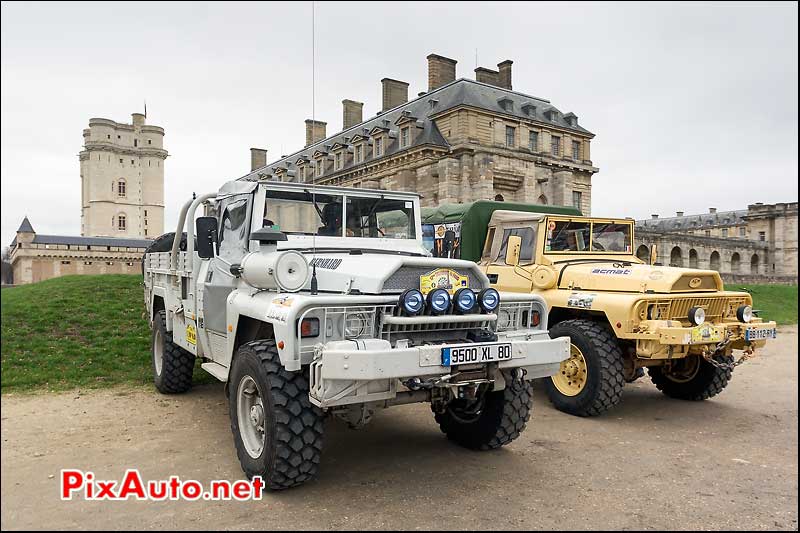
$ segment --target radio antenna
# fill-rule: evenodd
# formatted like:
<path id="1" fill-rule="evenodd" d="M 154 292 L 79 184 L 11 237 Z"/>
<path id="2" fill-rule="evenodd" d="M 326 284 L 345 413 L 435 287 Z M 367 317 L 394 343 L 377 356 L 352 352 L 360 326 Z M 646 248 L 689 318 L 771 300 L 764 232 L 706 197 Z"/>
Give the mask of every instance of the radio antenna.
<path id="1" fill-rule="evenodd" d="M 316 136 L 315 103 L 315 2 L 312 0 L 311 5 L 312 25 L 311 23 L 312 33 L 311 39 L 312 43 L 312 111 L 311 140 L 313 145 Z M 312 237 L 312 274 L 310 284 L 311 295 L 317 294 L 318 286 L 318 282 L 316 274 L 316 235 L 318 230 L 314 230 Z M 312 202 L 316 210 L 315 183 L 313 183 L 316 173 L 316 171 L 312 173 Z"/>

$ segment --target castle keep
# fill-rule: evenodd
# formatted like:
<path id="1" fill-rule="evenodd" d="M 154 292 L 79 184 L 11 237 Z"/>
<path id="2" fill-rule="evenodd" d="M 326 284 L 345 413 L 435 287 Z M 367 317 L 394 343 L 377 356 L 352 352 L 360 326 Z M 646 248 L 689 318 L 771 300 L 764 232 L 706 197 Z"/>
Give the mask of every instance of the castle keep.
<path id="1" fill-rule="evenodd" d="M 145 124 L 145 114 L 133 113 L 131 125 L 102 118 L 90 119 L 89 128 L 83 130 L 84 148 L 79 154 L 81 186 L 81 236 L 48 235 L 37 233 L 26 216 L 10 246 L 10 260 L 14 284 L 25 284 L 69 274 L 120 274 L 140 272 L 142 255 L 152 239 L 164 233 L 164 162 L 169 153 L 163 148 L 164 128 Z"/>

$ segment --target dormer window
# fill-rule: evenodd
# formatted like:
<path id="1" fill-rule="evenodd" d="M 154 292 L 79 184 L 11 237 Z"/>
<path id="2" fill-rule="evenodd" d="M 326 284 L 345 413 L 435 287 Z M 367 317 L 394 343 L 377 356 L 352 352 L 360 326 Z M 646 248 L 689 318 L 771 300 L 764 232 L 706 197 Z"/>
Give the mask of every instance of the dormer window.
<path id="1" fill-rule="evenodd" d="M 534 117 L 536 113 L 536 106 L 528 102 L 527 102 L 523 104 L 522 103 L 521 109 L 524 114 L 528 116 Z"/>
<path id="2" fill-rule="evenodd" d="M 337 171 L 342 169 L 343 167 L 343 155 L 342 151 L 340 151 L 335 154 L 334 169 L 335 170 Z"/>
<path id="3" fill-rule="evenodd" d="M 400 147 L 405 148 L 409 146 L 410 138 L 410 127 L 407 126 L 400 129 Z"/>
<path id="4" fill-rule="evenodd" d="M 316 170 L 316 177 L 320 177 L 323 176 L 324 170 L 324 166 L 323 161 L 322 159 L 318 159 L 315 166 Z"/>
<path id="5" fill-rule="evenodd" d="M 379 136 L 375 138 L 374 149 L 374 157 L 377 158 L 382 156 L 384 151 L 384 140 L 383 136 Z"/>
<path id="6" fill-rule="evenodd" d="M 509 112 L 513 111 L 513 100 L 507 97 L 503 97 L 498 100 L 498 102 L 499 106 L 505 111 L 509 111 Z"/>
<path id="7" fill-rule="evenodd" d="M 362 144 L 357 144 L 354 149 L 354 159 L 355 163 L 362 163 L 363 161 L 364 145 Z"/>

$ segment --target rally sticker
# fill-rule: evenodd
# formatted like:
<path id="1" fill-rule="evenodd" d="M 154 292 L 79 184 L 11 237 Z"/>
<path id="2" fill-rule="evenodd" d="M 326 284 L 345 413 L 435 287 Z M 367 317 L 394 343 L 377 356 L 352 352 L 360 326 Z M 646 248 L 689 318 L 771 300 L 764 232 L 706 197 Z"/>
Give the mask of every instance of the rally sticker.
<path id="1" fill-rule="evenodd" d="M 463 276 L 451 269 L 437 269 L 426 274 L 420 276 L 420 290 L 424 295 L 435 289 L 446 289 L 452 296 L 455 291 L 461 288 L 467 288 L 469 283 L 469 276 Z"/>
<path id="2" fill-rule="evenodd" d="M 591 309 L 592 307 L 593 301 L 596 296 L 594 293 L 590 294 L 584 293 L 572 293 L 569 297 L 567 303 L 568 307 L 573 307 L 585 309 Z"/>

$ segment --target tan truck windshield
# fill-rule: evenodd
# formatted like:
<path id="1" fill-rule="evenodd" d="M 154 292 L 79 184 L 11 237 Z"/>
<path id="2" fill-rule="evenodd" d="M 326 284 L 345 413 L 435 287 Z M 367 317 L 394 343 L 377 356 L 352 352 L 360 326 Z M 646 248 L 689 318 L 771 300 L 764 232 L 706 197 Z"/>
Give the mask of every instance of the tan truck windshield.
<path id="1" fill-rule="evenodd" d="M 545 253 L 611 253 L 630 254 L 632 249 L 632 223 L 584 220 L 558 220 L 548 219 L 547 224 L 547 235 L 545 243 Z"/>

